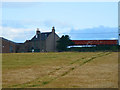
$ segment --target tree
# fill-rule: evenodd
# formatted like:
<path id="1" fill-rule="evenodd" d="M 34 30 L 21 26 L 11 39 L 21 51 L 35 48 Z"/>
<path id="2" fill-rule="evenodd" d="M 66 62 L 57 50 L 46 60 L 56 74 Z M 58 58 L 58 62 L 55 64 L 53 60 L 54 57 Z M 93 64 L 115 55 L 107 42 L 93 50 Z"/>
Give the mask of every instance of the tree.
<path id="1" fill-rule="evenodd" d="M 73 43 L 71 39 L 70 41 L 70 37 L 67 35 L 63 35 L 57 42 L 57 50 L 60 51 L 67 51 L 68 50 L 67 47 L 74 44 L 74 41 Z"/>

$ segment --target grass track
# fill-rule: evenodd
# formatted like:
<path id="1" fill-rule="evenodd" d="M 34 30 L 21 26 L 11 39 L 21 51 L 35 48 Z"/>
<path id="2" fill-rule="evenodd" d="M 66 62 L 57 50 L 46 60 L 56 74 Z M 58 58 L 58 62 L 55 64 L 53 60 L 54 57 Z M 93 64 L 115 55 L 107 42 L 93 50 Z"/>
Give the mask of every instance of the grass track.
<path id="1" fill-rule="evenodd" d="M 61 84 L 59 85 L 59 83 L 57 82 L 58 84 L 58 85 L 55 86 L 54 82 L 58 81 L 60 82 L 61 82 L 61 80 L 62 76 L 63 78 L 70 75 L 69 73 L 71 73 L 75 71 L 77 69 L 81 67 L 81 68 L 87 64 L 90 63 L 98 58 L 106 57 L 108 55 L 113 54 L 110 52 L 96 52 L 98 53 L 93 52 L 89 53 L 91 52 L 78 53 L 80 52 L 69 52 L 65 53 L 66 52 L 62 53 L 38 53 L 14 54 L 3 54 L 3 87 L 13 87 L 17 88 L 19 87 L 23 88 L 30 87 L 67 87 L 83 87 L 81 86 L 76 86 L 77 84 L 76 85 L 72 85 L 70 86 L 66 84 L 68 86 L 65 86 Z M 116 82 L 113 83 L 116 84 L 110 87 L 117 87 Z M 21 77 L 21 74 L 22 73 L 23 73 L 22 76 L 24 77 Z M 20 76 L 20 77 L 16 77 L 17 75 Z M 27 71 L 25 73 L 25 70 L 29 70 Z M 85 86 L 88 87 L 89 84 Z M 20 82 L 18 81 L 19 79 L 20 81 Z M 27 75 L 25 74 L 28 73 Z M 11 78 L 14 77 L 16 78 Z M 99 60 L 98 62 L 100 62 Z M 78 70 L 77 72 L 79 72 Z M 7 76 L 7 80 L 6 78 Z M 74 82 L 73 84 L 75 84 Z M 84 71 L 84 68 L 83 69 Z M 37 70 L 34 70 L 35 69 Z M 10 75 L 12 76 L 9 76 Z M 28 76 L 29 75 L 31 76 Z M 30 78 L 27 78 L 28 77 Z M 21 79 L 23 80 L 20 80 Z M 117 79 L 116 80 L 117 82 Z"/>

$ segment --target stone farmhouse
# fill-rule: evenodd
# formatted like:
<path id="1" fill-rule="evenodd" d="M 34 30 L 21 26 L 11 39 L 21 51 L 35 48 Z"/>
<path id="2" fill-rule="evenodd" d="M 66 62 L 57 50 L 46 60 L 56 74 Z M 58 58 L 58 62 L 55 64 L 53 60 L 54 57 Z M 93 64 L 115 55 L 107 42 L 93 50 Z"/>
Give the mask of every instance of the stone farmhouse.
<path id="1" fill-rule="evenodd" d="M 58 50 L 56 48 L 57 42 L 55 41 L 59 40 L 59 36 L 55 33 L 55 29 L 56 28 L 52 27 L 52 31 L 50 32 L 40 32 L 38 27 L 36 33 L 36 34 L 31 40 L 27 40 L 23 43 L 16 43 L 3 38 L 1 38 L 2 40 L 2 53 L 10 53 L 14 52 L 12 53 L 27 52 L 54 52 Z"/>

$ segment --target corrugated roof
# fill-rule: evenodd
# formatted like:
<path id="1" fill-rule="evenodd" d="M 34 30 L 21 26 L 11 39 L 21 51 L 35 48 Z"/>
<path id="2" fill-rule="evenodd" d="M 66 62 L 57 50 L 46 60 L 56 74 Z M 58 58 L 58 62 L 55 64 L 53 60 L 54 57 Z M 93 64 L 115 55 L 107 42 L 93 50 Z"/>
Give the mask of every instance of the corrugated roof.
<path id="1" fill-rule="evenodd" d="M 75 44 L 76 45 L 117 45 L 118 44 L 118 40 L 72 40 Z"/>

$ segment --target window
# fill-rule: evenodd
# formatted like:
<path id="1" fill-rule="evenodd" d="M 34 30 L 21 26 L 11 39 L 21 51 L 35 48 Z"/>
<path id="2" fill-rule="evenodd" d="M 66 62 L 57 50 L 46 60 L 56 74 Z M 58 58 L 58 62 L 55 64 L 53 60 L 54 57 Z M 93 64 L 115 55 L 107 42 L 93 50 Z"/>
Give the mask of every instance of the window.
<path id="1" fill-rule="evenodd" d="M 14 47 L 10 46 L 10 52 L 13 52 L 13 48 Z"/>
<path id="2" fill-rule="evenodd" d="M 45 38 L 47 38 L 47 34 L 45 34 Z"/>

